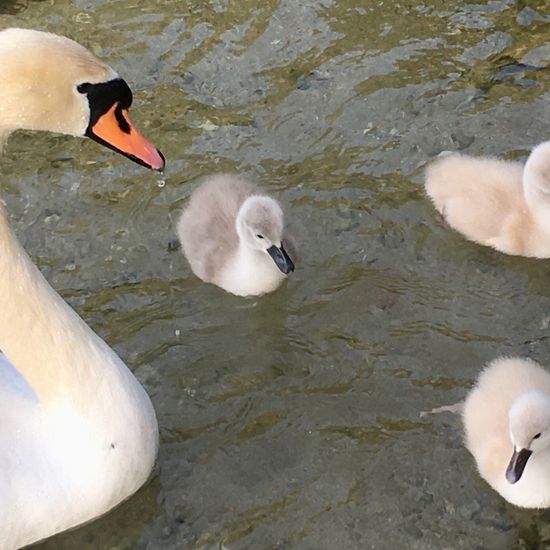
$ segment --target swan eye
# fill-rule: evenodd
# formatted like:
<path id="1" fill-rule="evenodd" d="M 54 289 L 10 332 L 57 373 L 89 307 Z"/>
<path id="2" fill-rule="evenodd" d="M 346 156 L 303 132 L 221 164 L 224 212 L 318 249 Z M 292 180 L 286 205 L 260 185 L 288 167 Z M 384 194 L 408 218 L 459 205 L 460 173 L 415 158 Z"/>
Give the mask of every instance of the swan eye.
<path id="1" fill-rule="evenodd" d="M 536 434 L 533 438 L 533 439 L 537 439 L 541 437 L 541 433 Z"/>
<path id="2" fill-rule="evenodd" d="M 264 239 L 263 235 L 259 234 L 257 234 L 256 237 L 260 239 Z"/>
<path id="3" fill-rule="evenodd" d="M 86 94 L 89 90 L 92 85 L 89 83 L 82 83 L 77 86 L 77 90 L 79 93 Z"/>

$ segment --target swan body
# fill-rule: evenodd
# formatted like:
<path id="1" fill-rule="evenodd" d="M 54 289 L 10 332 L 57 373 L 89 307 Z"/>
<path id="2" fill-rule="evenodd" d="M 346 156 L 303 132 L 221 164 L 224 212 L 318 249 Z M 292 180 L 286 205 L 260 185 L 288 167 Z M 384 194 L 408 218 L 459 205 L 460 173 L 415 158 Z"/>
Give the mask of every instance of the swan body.
<path id="1" fill-rule="evenodd" d="M 520 507 L 545 508 L 550 506 L 550 373 L 533 361 L 519 358 L 499 358 L 490 363 L 482 372 L 475 386 L 466 399 L 463 410 L 466 446 L 475 458 L 480 475 L 509 502 Z"/>
<path id="2" fill-rule="evenodd" d="M 463 234 L 468 239 L 507 254 L 543 258 L 550 257 L 550 142 L 544 142 L 533 149 L 525 165 L 492 158 L 474 158 L 459 154 L 452 154 L 435 161 L 427 170 L 425 188 L 436 209 L 441 213 L 451 227 Z"/>
<path id="3" fill-rule="evenodd" d="M 184 210 L 178 223 L 178 234 L 184 252 L 194 273 L 203 280 L 217 285 L 229 292 L 242 296 L 263 294 L 275 290 L 294 269 L 294 264 L 285 247 L 292 246 L 284 228 L 284 217 L 280 205 L 272 198 L 261 194 L 248 180 L 235 176 L 223 174 L 207 178 L 192 194 L 188 207 Z"/>
<path id="4" fill-rule="evenodd" d="M 9 224 L 6 210 L 0 199 L 0 426 L 0 549 L 5 550 L 19 548 L 90 520 L 106 512 L 136 491 L 148 478 L 155 462 L 158 446 L 158 427 L 152 403 L 143 388 L 117 355 L 95 334 L 49 285 L 18 242 Z M 54 131 L 77 136 L 88 136 L 149 168 L 162 169 L 164 158 L 131 124 L 127 115 L 132 96 L 125 82 L 112 70 L 81 46 L 66 38 L 31 30 L 10 29 L 0 32 L 0 137 L 4 139 L 17 128 Z"/>

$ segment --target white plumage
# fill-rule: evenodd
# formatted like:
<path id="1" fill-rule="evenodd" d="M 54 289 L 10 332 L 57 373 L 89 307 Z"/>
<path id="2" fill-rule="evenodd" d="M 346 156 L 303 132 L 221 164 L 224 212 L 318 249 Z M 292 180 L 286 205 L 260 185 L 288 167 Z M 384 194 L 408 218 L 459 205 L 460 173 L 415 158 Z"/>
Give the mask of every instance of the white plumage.
<path id="1" fill-rule="evenodd" d="M 459 154 L 452 154 L 436 161 L 427 169 L 425 190 L 437 209 L 444 217 L 451 227 L 463 234 L 466 238 L 508 254 L 542 258 L 550 257 L 550 142 L 544 142 L 533 149 L 525 165 L 492 158 L 474 158 Z"/>
<path id="2" fill-rule="evenodd" d="M 49 285 L 18 242 L 9 225 L 7 213 L 0 199 L 0 373 L 0 549 L 9 550 L 24 546 L 90 520 L 106 512 L 136 491 L 150 475 L 158 449 L 158 426 L 151 401 L 137 380 L 117 356 L 80 318 Z M 41 129 L 82 136 L 87 130 L 91 115 L 88 99 L 76 86 L 81 83 L 100 83 L 118 79 L 115 72 L 82 47 L 68 39 L 35 31 L 11 29 L 0 33 L 0 137 L 4 139 L 16 128 Z M 143 145 L 133 160 L 159 168 L 164 164 L 162 156 L 132 128 L 130 145 Z M 118 142 L 117 150 L 132 156 L 124 143 Z M 118 117 L 126 118 L 125 110 Z"/>
<path id="3" fill-rule="evenodd" d="M 533 508 L 550 507 L 550 373 L 533 361 L 519 358 L 499 358 L 490 363 L 481 373 L 475 386 L 466 399 L 463 410 L 466 446 L 475 458 L 480 475 L 508 501 L 518 506 Z"/>

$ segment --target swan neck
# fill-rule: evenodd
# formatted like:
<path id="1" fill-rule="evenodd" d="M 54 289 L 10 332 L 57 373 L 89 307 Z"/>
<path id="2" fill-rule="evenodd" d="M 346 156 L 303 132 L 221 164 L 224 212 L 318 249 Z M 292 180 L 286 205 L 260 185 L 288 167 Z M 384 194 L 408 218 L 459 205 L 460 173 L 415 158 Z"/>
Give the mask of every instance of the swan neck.
<path id="1" fill-rule="evenodd" d="M 0 317 L 0 348 L 9 360 L 26 379 L 43 403 L 62 397 L 70 399 L 82 385 L 82 378 L 90 380 L 96 376 L 95 367 L 99 364 L 98 357 L 106 356 L 108 362 L 114 354 L 109 349 L 49 285 L 17 240 L 9 224 L 5 207 L 0 200 Z"/>

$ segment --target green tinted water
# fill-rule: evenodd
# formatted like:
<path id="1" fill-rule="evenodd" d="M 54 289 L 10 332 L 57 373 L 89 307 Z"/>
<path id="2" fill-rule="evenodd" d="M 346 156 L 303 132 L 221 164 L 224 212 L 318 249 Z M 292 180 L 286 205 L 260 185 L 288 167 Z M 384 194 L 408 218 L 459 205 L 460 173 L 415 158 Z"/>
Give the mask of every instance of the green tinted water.
<path id="1" fill-rule="evenodd" d="M 468 242 L 439 223 L 421 188 L 424 164 L 444 149 L 523 158 L 532 145 L 548 138 L 550 119 L 548 22 L 550 14 L 546 1 L 423 1 L 175 1 L 21 0 L 1 3 L 1 25 L 34 27 L 68 35 L 94 50 L 124 76 L 135 90 L 134 122 L 168 157 L 165 176 L 151 174 L 89 141 L 46 135 L 19 134 L 11 139 L 2 160 L 2 189 L 18 234 L 51 283 L 130 366 L 153 398 L 161 429 L 160 463 L 151 482 L 121 507 L 98 521 L 37 546 L 42 549 L 198 549 L 535 548 L 549 544 L 548 512 L 521 511 L 508 505 L 477 476 L 472 459 L 462 446 L 458 417 L 419 418 L 419 411 L 461 400 L 483 363 L 501 354 L 522 354 L 549 365 L 550 269 L 548 262 L 506 257 Z M 196 280 L 178 252 L 168 252 L 174 220 L 199 175 L 232 170 L 249 176 L 283 201 L 301 250 L 296 272 L 284 287 L 263 299 L 242 300 Z"/>

